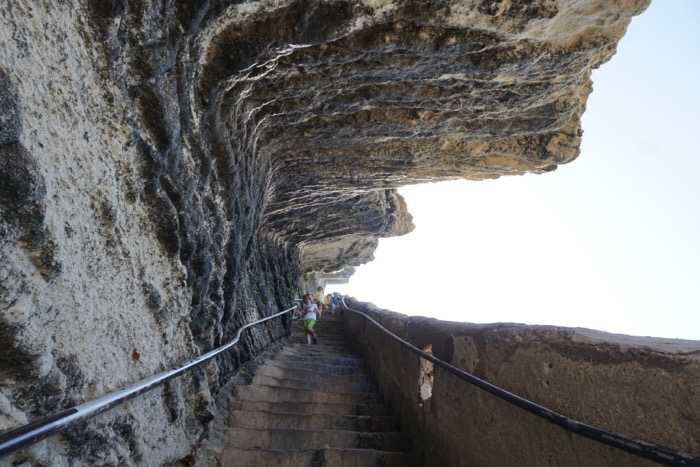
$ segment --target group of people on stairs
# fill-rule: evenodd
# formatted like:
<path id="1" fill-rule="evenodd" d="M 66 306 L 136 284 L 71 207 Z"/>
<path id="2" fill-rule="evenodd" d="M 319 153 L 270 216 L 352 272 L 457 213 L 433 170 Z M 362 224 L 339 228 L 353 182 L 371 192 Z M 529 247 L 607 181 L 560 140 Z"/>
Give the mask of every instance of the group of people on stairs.
<path id="1" fill-rule="evenodd" d="M 315 302 L 318 307 L 322 317 L 324 313 L 328 311 L 332 314 L 335 314 L 336 310 L 339 310 L 340 303 L 342 299 L 342 297 L 339 293 L 335 292 L 324 296 L 323 289 L 320 285 L 316 290 L 313 296 Z"/>
<path id="2" fill-rule="evenodd" d="M 335 314 L 336 310 L 339 310 L 340 302 L 343 296 L 335 292 L 324 297 L 323 292 L 323 288 L 319 286 L 316 290 L 313 297 L 308 293 L 303 295 L 301 305 L 297 305 L 296 316 L 302 315 L 303 324 L 306 338 L 308 344 L 318 344 L 318 340 L 314 328 L 317 319 L 322 318 L 325 311 L 330 311 L 331 314 Z"/>

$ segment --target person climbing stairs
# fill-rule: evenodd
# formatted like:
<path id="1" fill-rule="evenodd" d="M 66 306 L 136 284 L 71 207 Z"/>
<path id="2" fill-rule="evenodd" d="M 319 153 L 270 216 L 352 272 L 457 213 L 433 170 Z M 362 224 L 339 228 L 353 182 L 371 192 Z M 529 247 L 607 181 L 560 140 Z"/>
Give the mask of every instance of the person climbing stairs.
<path id="1" fill-rule="evenodd" d="M 294 323 L 288 345 L 283 346 L 274 357 L 264 362 L 257 370 L 250 385 L 238 387 L 235 398 L 231 402 L 226 436 L 228 445 L 219 456 L 219 466 L 353 466 L 381 466 L 386 467 L 410 465 L 410 447 L 408 441 L 397 429 L 397 423 L 381 400 L 363 360 L 351 350 L 343 329 L 342 317 L 328 316 L 317 322 L 319 345 L 307 345 L 301 322 Z"/>

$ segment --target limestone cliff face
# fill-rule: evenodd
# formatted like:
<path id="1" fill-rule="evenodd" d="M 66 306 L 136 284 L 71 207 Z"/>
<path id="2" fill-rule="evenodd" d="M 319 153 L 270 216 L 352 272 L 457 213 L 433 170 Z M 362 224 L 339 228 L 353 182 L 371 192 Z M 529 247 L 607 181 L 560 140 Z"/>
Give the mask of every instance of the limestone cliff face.
<path id="1" fill-rule="evenodd" d="M 576 158 L 581 138 L 580 118 L 591 90 L 590 71 L 610 59 L 632 16 L 643 11 L 649 0 L 437 1 L 227 1 L 85 0 L 72 2 L 20 0 L 0 3 L 0 374 L 0 431 L 95 397 L 182 362 L 227 341 L 242 324 L 288 306 L 296 293 L 301 272 L 335 271 L 370 260 L 378 237 L 409 233 L 414 226 L 396 187 L 426 181 L 460 178 L 477 179 L 549 171 Z M 239 350 L 124 406 L 18 455 L 37 463 L 63 456 L 89 464 L 164 463 L 189 455 L 212 415 L 212 394 L 241 361 L 284 333 L 285 323 L 271 323 L 248 334 Z"/>

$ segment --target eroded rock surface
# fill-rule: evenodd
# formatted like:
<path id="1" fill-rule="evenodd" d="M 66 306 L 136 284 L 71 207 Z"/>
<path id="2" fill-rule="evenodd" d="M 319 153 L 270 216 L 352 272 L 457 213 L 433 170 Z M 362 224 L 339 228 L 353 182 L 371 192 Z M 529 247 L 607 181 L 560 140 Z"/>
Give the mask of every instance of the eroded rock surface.
<path id="1" fill-rule="evenodd" d="M 378 237 L 409 233 L 413 227 L 405 204 L 394 189 L 408 183 L 459 178 L 478 179 L 549 171 L 576 158 L 582 133 L 579 122 L 591 89 L 590 71 L 610 59 L 632 16 L 642 12 L 649 0 L 607 1 L 548 0 L 534 1 L 258 1 L 41 1 L 20 0 L 0 3 L 0 338 L 0 431 L 114 390 L 189 359 L 230 339 L 242 324 L 289 306 L 296 293 L 301 272 L 332 272 L 370 260 Z M 14 456 L 38 464 L 63 457 L 90 465 L 161 464 L 189 456 L 212 416 L 212 394 L 243 361 L 285 332 L 285 324 L 276 321 L 249 332 L 239 350 L 126 405 Z"/>

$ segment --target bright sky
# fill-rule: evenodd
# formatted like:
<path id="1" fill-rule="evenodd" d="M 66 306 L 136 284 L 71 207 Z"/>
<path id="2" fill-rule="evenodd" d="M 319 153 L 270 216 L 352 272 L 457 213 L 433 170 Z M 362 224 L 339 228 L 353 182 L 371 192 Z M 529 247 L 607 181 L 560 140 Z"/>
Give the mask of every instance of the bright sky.
<path id="1" fill-rule="evenodd" d="M 348 285 L 328 285 L 326 292 L 337 291 L 403 314 L 429 316 L 444 320 L 480 323 L 511 322 L 588 328 L 623 334 L 700 340 L 700 143 L 695 136 L 700 129 L 700 3 L 696 0 L 654 0 L 648 10 L 634 18 L 613 59 L 593 73 L 594 88 L 582 121 L 584 133 L 579 159 L 550 173 L 479 182 L 458 181 L 400 188 L 414 217 L 415 231 L 406 236 L 381 240 L 373 262 L 358 268 Z"/>

